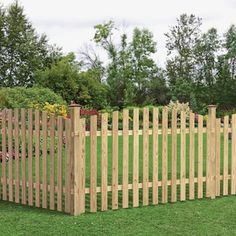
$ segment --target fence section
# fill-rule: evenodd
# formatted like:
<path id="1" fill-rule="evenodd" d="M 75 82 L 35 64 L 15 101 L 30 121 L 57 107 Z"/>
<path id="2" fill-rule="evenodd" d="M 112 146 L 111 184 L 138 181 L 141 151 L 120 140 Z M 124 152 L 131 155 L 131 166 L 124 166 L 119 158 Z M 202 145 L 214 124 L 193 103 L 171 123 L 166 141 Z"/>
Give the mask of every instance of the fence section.
<path id="1" fill-rule="evenodd" d="M 199 199 L 206 197 L 214 198 L 221 195 L 235 194 L 236 151 L 236 114 L 231 117 L 226 116 L 222 119 L 216 119 L 216 106 L 209 106 L 209 112 L 208 117 L 182 112 L 180 114 L 176 111 L 165 108 L 161 110 L 144 108 L 130 111 L 126 109 L 119 113 L 115 112 L 111 115 L 103 113 L 99 121 L 96 115 L 83 122 L 90 123 L 90 130 L 83 131 L 86 141 L 79 147 L 85 150 L 84 171 L 85 198 L 83 211 L 77 213 L 79 214 L 87 211 L 94 212 L 102 210 L 143 206 L 162 203 Z"/>
<path id="2" fill-rule="evenodd" d="M 100 116 L 94 115 L 88 118 L 80 118 L 80 108 L 72 104 L 70 119 L 47 114 L 43 112 L 22 109 L 2 110 L 1 130 L 0 199 L 68 213 L 78 215 L 87 211 L 93 212 L 113 209 L 162 204 L 172 202 L 199 199 L 206 197 L 214 198 L 223 195 L 236 194 L 236 115 L 226 116 L 222 119 L 216 119 L 216 107 L 209 105 L 209 113 L 207 118 L 202 116 L 184 112 L 179 113 L 175 110 L 148 108 L 129 110 L 125 109 L 121 112 L 105 113 Z"/>
<path id="3" fill-rule="evenodd" d="M 71 121 L 62 117 L 49 116 L 46 112 L 33 111 L 32 109 L 9 109 L 2 111 L 1 124 L 1 146 L 0 183 L 0 199 L 18 203 L 60 211 L 71 212 L 70 204 L 71 202 L 71 188 L 70 184 L 71 172 Z"/>

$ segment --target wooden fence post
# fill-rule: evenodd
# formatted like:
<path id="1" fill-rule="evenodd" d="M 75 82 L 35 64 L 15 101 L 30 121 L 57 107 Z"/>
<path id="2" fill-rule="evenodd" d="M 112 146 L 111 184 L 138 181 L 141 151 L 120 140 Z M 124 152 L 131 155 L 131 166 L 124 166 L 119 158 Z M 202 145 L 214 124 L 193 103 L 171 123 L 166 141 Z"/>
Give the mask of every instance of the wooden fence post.
<path id="1" fill-rule="evenodd" d="M 209 131 L 209 139 L 208 143 L 209 147 L 209 155 L 207 155 L 207 171 L 208 169 L 207 178 L 208 178 L 207 185 L 207 191 L 209 195 L 208 195 L 211 199 L 215 198 L 216 194 L 216 106 L 214 105 L 209 105 L 208 107 L 208 111 L 209 127 L 208 125 Z"/>
<path id="2" fill-rule="evenodd" d="M 80 193 L 80 187 L 79 185 L 80 181 L 79 164 L 80 166 L 79 153 L 80 149 L 79 144 L 79 134 L 80 114 L 80 108 L 78 104 L 72 104 L 68 107 L 70 107 L 71 130 L 72 131 L 71 136 L 71 184 L 73 192 L 72 194 L 71 201 L 71 215 L 78 215 L 82 213 L 81 211 L 81 207 L 79 203 Z"/>

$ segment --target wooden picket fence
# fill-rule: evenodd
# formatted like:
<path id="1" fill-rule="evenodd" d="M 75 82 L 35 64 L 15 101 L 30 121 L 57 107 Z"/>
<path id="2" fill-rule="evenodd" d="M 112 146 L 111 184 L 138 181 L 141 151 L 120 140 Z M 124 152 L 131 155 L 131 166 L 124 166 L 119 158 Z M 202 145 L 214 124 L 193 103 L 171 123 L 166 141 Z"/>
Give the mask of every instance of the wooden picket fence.
<path id="1" fill-rule="evenodd" d="M 180 115 L 174 110 L 168 110 L 166 106 L 160 111 L 156 108 L 151 109 L 147 108 L 119 111 L 113 112 L 111 116 L 105 113 L 100 116 L 94 115 L 86 119 L 80 117 L 80 107 L 71 104 L 70 118 L 56 117 L 45 112 L 29 109 L 2 110 L 1 129 L 0 199 L 13 202 L 65 212 L 74 215 L 78 215 L 87 211 L 93 212 L 113 209 L 162 204 L 172 202 L 199 199 L 206 197 L 214 198 L 218 196 L 236 194 L 236 114 L 220 119 L 216 118 L 216 106 L 210 106 L 207 121 L 201 115 L 187 114 L 182 111 Z"/>

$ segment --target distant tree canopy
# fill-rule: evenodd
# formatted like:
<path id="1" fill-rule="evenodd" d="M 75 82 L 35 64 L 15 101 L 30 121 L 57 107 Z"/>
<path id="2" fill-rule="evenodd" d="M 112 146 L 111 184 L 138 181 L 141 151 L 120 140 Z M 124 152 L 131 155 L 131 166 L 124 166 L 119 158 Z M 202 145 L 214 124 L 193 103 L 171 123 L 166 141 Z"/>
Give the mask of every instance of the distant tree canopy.
<path id="1" fill-rule="evenodd" d="M 107 23 L 96 25 L 95 30 L 94 40 L 98 45 L 104 49 L 107 54 L 109 61 L 108 65 L 104 69 L 109 92 L 108 96 L 110 99 L 112 105 L 122 107 L 133 105 L 143 105 L 153 103 L 157 103 L 161 104 L 167 101 L 166 94 L 167 89 L 162 70 L 156 64 L 152 57 L 156 52 L 156 43 L 154 42 L 152 33 L 146 29 L 140 29 L 136 28 L 134 29 L 131 41 L 128 41 L 128 37 L 125 33 L 120 35 L 120 41 L 118 45 L 115 44 L 113 36 L 115 30 L 114 23 L 111 21 Z"/>
<path id="2" fill-rule="evenodd" d="M 200 29 L 202 20 L 193 15 L 182 14 L 177 21 L 177 25 L 172 27 L 169 33 L 166 34 L 167 40 L 166 46 L 168 50 L 168 54 L 166 70 L 168 83 L 169 85 L 171 98 L 175 100 L 177 99 L 184 102 L 190 102 L 191 107 L 196 111 L 205 111 L 207 104 L 217 104 L 222 109 L 230 109 L 236 107 L 236 96 L 235 92 L 236 80 L 236 71 L 235 66 L 236 60 L 236 28 L 233 24 L 222 38 L 218 35 L 217 30 L 213 27 L 203 34 Z"/>
<path id="3" fill-rule="evenodd" d="M 5 8 L 0 6 L 0 72 L 0 86 L 8 87 L 19 86 L 32 86 L 34 83 L 33 76 L 36 70 L 43 68 L 51 63 L 54 58 L 60 55 L 59 50 L 51 46 L 47 43 L 47 39 L 45 35 L 39 36 L 36 32 L 32 25 L 28 20 L 23 11 L 23 7 L 20 6 L 17 1 L 7 8 Z"/>
<path id="4" fill-rule="evenodd" d="M 95 45 L 107 55 L 107 60 L 101 60 L 96 49 L 80 51 L 77 58 L 72 52 L 66 55 L 57 47 L 49 45 L 46 35 L 38 35 L 24 13 L 24 9 L 17 1 L 6 8 L 0 6 L 0 87 L 7 87 L 23 86 L 27 87 L 38 86 L 48 88 L 61 97 L 68 103 L 72 100 L 84 106 L 100 109 L 111 107 L 123 108 L 129 106 L 160 105 L 167 104 L 170 100 L 178 100 L 182 102 L 189 102 L 192 109 L 197 112 L 204 113 L 208 104 L 217 104 L 221 110 L 236 109 L 236 25 L 231 25 L 223 36 L 219 35 L 216 28 L 211 28 L 205 32 L 201 31 L 202 19 L 194 15 L 181 14 L 176 23 L 165 35 L 167 54 L 165 67 L 158 66 L 155 60 L 158 55 L 157 44 L 154 39 L 152 32 L 147 29 L 134 28 L 131 37 L 126 33 L 122 33 L 112 20 L 95 26 L 93 41 Z"/>

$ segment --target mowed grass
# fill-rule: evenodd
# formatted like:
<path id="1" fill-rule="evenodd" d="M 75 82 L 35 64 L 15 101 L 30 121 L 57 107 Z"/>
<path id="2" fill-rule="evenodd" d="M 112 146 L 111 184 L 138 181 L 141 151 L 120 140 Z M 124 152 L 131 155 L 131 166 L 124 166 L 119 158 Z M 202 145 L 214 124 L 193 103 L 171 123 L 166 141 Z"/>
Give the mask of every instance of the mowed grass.
<path id="1" fill-rule="evenodd" d="M 132 208 L 132 191 L 129 191 L 130 200 L 129 205 L 130 209 L 120 209 L 116 211 L 110 210 L 106 212 L 89 213 L 76 217 L 69 216 L 61 213 L 0 201 L 0 218 L 1 226 L 0 235 L 136 235 L 134 234 L 143 235 L 236 235 L 236 200 L 235 196 L 217 198 L 216 200 L 212 200 L 206 199 L 165 204 L 161 204 L 161 188 L 159 188 L 159 195 L 160 205 L 154 206 Z M 97 143 L 97 185 L 101 186 L 101 140 L 98 136 Z M 86 140 L 86 187 L 90 186 L 90 180 L 89 176 L 90 172 L 90 141 L 88 137 Z M 112 175 L 112 138 L 108 137 L 108 184 L 111 185 Z M 129 183 L 132 183 L 133 163 L 133 153 L 132 136 L 130 136 L 129 143 Z M 142 161 L 143 155 L 142 136 L 139 136 L 139 181 L 142 182 L 142 174 L 143 168 Z M 122 184 L 122 154 L 123 150 L 122 145 L 122 137 L 119 137 L 119 184 Z M 171 137 L 169 134 L 168 139 L 168 175 L 170 180 L 171 174 Z M 177 141 L 177 176 L 179 179 L 180 173 L 180 137 L 178 134 Z M 150 135 L 149 150 L 149 172 L 150 182 L 152 179 L 152 139 Z M 161 154 L 162 142 L 162 138 L 159 134 L 159 181 L 162 177 L 162 158 Z M 205 176 L 206 168 L 206 137 L 204 133 L 203 142 L 203 173 Z M 188 177 L 189 136 L 186 134 L 186 176 Z M 197 166 L 198 144 L 197 136 L 195 136 L 195 177 L 198 172 Z M 221 175 L 223 172 L 223 153 L 224 149 L 222 145 L 221 150 Z M 229 142 L 229 174 L 231 163 L 231 142 Z M 48 181 L 50 176 L 50 157 L 48 154 Z M 87 195 L 86 202 L 86 209 L 89 210 L 89 195 Z M 57 182 L 56 176 L 57 156 L 55 157 L 55 182 Z M 100 194 L 98 194 L 98 212 L 101 203 Z M 119 191 L 119 202 L 121 203 L 123 192 Z M 140 190 L 140 206 L 142 206 L 142 193 Z M 109 209 L 111 209 L 111 197 L 109 193 Z M 152 192 L 150 188 L 150 205 Z M 65 158 L 63 158 L 63 164 L 65 167 Z M 188 185 L 185 193 L 188 195 Z M 223 142 L 223 137 L 221 137 L 221 145 Z M 168 193 L 170 197 L 170 187 Z M 197 194 L 197 187 L 195 190 Z"/>
<path id="2" fill-rule="evenodd" d="M 75 217 L 65 215 L 61 213 L 41 209 L 37 209 L 0 201 L 0 218 L 1 226 L 0 235 L 182 235 L 232 235 L 236 235 L 236 196 L 223 197 L 212 200 L 207 199 L 181 202 L 170 204 L 146 207 L 94 213 L 90 213 Z"/>

